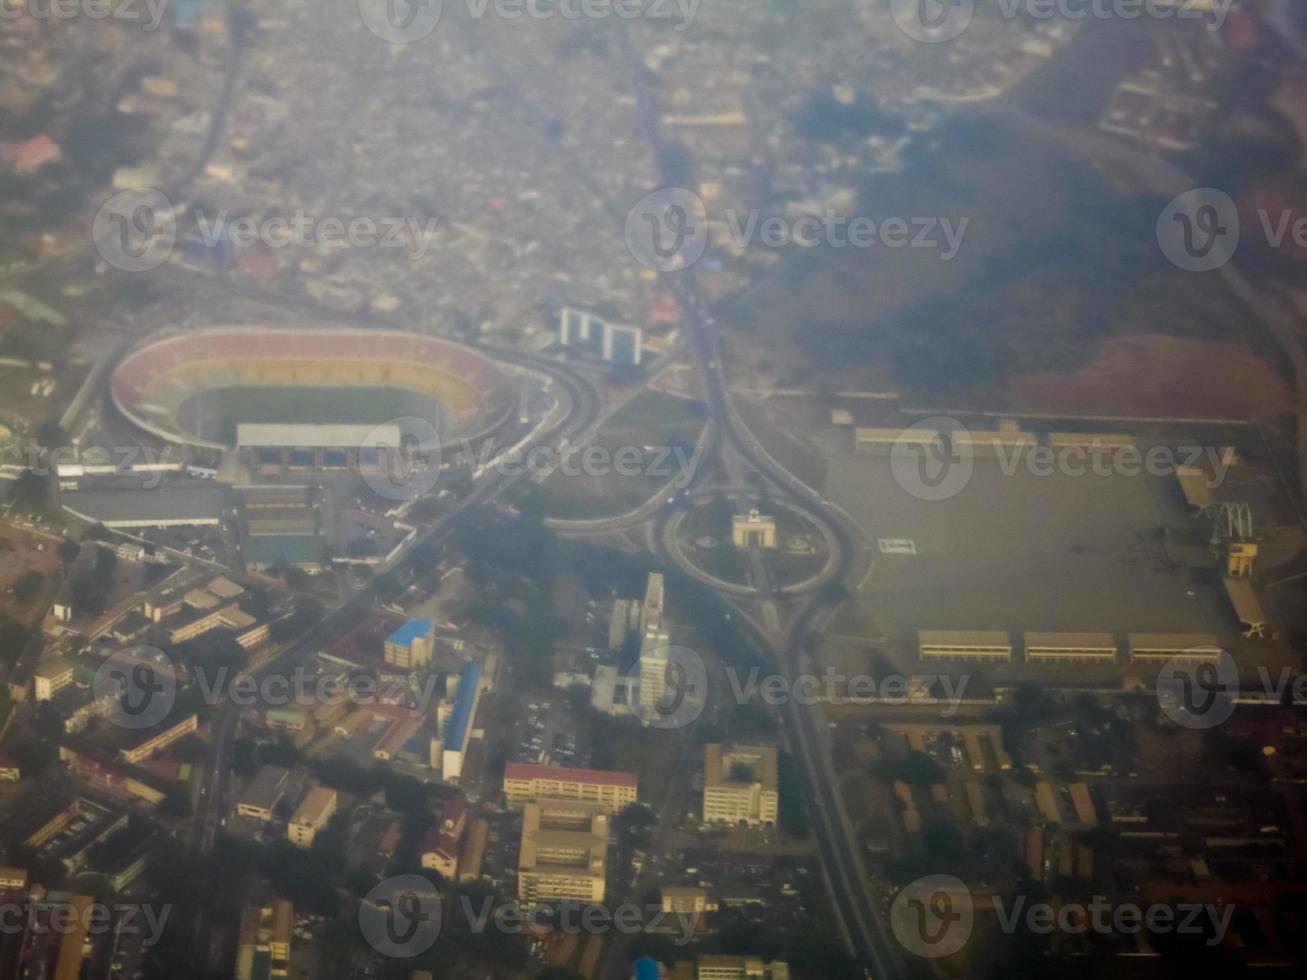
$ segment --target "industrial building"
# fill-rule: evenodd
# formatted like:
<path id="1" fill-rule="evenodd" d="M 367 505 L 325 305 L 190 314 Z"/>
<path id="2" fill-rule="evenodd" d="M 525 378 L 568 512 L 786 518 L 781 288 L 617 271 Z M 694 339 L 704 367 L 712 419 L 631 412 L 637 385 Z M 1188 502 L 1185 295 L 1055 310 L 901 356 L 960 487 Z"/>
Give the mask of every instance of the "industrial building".
<path id="1" fill-rule="evenodd" d="M 1218 636 L 1207 634 L 1163 634 L 1131 633 L 1128 637 L 1129 656 L 1132 663 L 1149 662 L 1159 665 L 1174 659 L 1192 663 L 1209 663 L 1218 661 L 1222 652 Z"/>
<path id="2" fill-rule="evenodd" d="M 1003 631 L 920 630 L 917 634 L 919 658 L 923 661 L 941 661 L 1010 662 L 1012 658 L 1012 644 L 1009 634 Z"/>
<path id="3" fill-rule="evenodd" d="M 1112 633 L 1084 633 L 1028 632 L 1024 635 L 1027 662 L 1041 664 L 1075 664 L 1098 663 L 1115 664 L 1118 653 L 1116 641 Z"/>

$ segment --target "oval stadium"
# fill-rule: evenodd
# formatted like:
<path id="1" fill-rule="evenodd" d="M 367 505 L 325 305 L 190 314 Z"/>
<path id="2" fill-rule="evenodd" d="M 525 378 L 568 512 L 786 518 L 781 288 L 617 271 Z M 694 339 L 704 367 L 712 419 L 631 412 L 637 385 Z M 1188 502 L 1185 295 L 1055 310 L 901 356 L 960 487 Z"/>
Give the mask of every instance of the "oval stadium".
<path id="1" fill-rule="evenodd" d="M 217 327 L 159 335 L 128 353 L 115 369 L 110 386 L 113 404 L 129 422 L 167 442 L 214 450 L 279 447 L 298 452 L 357 446 L 359 434 L 396 419 L 414 417 L 430 422 L 440 445 L 483 439 L 504 424 L 515 410 L 516 381 L 489 358 L 470 348 L 444 339 L 398 331 L 340 328 L 267 327 Z"/>

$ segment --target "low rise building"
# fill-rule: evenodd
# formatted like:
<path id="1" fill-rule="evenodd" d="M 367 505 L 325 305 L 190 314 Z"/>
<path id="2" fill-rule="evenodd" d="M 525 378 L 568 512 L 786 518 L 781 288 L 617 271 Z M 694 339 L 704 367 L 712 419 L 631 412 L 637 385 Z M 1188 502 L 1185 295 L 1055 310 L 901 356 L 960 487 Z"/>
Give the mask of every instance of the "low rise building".
<path id="1" fill-rule="evenodd" d="M 434 625 L 430 619 L 411 619 L 386 638 L 383 649 L 384 662 L 404 670 L 411 670 L 426 666 L 431 663 L 434 647 Z"/>
<path id="2" fill-rule="evenodd" d="M 337 793 L 328 787 L 315 786 L 309 792 L 294 813 L 289 823 L 287 832 L 289 841 L 299 847 L 306 848 L 311 845 L 317 832 L 324 828 L 336 811 L 337 803 Z"/>
<path id="3" fill-rule="evenodd" d="M 39 660 L 33 675 L 33 688 L 35 701 L 49 701 L 59 692 L 73 683 L 74 667 L 72 662 L 56 654 L 46 654 Z"/>
<path id="4" fill-rule="evenodd" d="M 553 902 L 602 903 L 605 895 L 609 816 L 604 806 L 597 803 L 546 800 L 525 804 L 518 873 L 518 898 L 527 907 Z"/>
<path id="5" fill-rule="evenodd" d="M 252 906 L 242 909 L 237 949 L 236 980 L 258 980 L 262 978 L 284 978 L 291 974 L 291 948 L 294 929 L 294 913 L 292 904 L 285 900 L 280 900 L 267 907 Z"/>
<path id="6" fill-rule="evenodd" d="M 698 957 L 696 963 L 696 980 L 789 980 L 790 972 L 788 964 L 779 961 L 765 962 L 762 958 L 717 954 L 705 954 Z"/>
<path id="7" fill-rule="evenodd" d="M 574 800 L 601 803 L 612 816 L 637 801 L 638 777 L 629 773 L 555 767 L 522 763 L 509 763 L 505 769 L 504 792 L 507 805 L 516 809 L 531 801 L 545 798 Z"/>
<path id="8" fill-rule="evenodd" d="M 239 798 L 237 805 L 237 815 L 265 822 L 271 821 L 274 809 L 284 796 L 287 788 L 289 773 L 285 768 L 274 766 L 263 766 Z"/>
<path id="9" fill-rule="evenodd" d="M 761 746 L 708 744 L 705 751 L 705 783 L 703 797 L 703 819 L 705 823 L 746 824 L 750 826 L 775 825 L 778 812 L 778 754 L 775 746 Z"/>

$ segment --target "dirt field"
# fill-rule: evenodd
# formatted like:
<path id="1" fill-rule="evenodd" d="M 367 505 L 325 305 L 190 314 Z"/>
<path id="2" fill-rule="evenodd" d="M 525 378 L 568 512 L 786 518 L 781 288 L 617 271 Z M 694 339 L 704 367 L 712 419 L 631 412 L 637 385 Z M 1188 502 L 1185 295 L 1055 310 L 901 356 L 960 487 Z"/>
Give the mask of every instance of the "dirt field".
<path id="1" fill-rule="evenodd" d="M 61 575 L 56 541 L 9 525 L 0 524 L 0 617 L 9 617 L 30 625 L 36 622 L 59 586 Z M 19 602 L 11 591 L 19 580 L 33 570 L 43 576 L 41 592 L 26 602 Z"/>
<path id="2" fill-rule="evenodd" d="M 1074 372 L 1029 374 L 1012 380 L 1011 401 L 1014 410 L 1054 414 L 1206 419 L 1247 419 L 1265 421 L 1292 410 L 1291 392 L 1282 378 L 1242 345 L 1153 334 L 1106 340 L 1093 362 Z"/>

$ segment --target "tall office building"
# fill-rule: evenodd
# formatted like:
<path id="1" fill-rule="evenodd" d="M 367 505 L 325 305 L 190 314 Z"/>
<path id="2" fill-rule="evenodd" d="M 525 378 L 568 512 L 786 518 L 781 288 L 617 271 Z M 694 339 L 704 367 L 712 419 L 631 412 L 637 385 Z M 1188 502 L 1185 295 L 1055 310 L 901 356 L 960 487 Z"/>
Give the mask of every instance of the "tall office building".
<path id="1" fill-rule="evenodd" d="M 643 360 L 643 330 L 638 327 L 611 323 L 599 317 L 571 308 L 563 308 L 559 315 L 559 341 L 562 346 L 580 350 L 614 364 L 638 366 Z"/>

